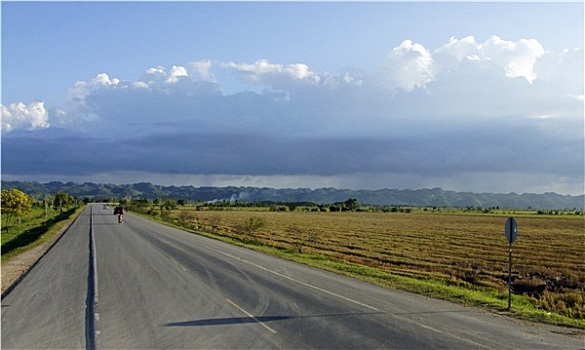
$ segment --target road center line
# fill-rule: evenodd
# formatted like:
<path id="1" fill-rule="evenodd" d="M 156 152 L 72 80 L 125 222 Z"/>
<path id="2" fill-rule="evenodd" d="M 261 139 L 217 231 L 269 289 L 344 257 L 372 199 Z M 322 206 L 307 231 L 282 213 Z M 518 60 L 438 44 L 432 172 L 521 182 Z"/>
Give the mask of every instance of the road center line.
<path id="1" fill-rule="evenodd" d="M 274 334 L 278 333 L 275 330 L 268 326 L 266 324 L 259 320 L 251 314 L 241 307 L 229 299 L 226 299 L 226 301 L 248 316 L 249 317 L 272 333 Z"/>
<path id="2" fill-rule="evenodd" d="M 97 265 L 97 257 L 93 223 L 93 206 L 90 207 L 89 238 L 89 256 L 88 287 L 86 306 L 86 349 L 91 350 L 99 348 L 98 337 L 100 333 L 98 325 L 99 321 L 99 303 L 98 288 Z"/>

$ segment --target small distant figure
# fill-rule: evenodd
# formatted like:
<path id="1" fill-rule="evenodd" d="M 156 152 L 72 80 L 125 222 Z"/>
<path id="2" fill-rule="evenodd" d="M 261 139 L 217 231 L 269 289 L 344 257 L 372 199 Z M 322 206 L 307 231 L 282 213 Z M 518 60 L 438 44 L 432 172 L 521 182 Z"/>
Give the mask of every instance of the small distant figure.
<path id="1" fill-rule="evenodd" d="M 123 211 L 123 207 L 119 206 L 114 208 L 114 215 L 118 214 L 118 223 L 121 224 L 124 222 Z"/>

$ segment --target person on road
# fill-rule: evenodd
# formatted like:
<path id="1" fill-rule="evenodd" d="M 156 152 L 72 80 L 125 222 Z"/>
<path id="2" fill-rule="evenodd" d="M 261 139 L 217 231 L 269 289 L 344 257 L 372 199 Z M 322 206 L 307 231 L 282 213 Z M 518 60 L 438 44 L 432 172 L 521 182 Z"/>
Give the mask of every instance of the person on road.
<path id="1" fill-rule="evenodd" d="M 124 215 L 123 209 L 122 207 L 118 207 L 117 209 L 116 207 L 116 211 L 118 215 L 118 223 L 121 224 L 122 224 L 124 220 L 123 213 Z"/>

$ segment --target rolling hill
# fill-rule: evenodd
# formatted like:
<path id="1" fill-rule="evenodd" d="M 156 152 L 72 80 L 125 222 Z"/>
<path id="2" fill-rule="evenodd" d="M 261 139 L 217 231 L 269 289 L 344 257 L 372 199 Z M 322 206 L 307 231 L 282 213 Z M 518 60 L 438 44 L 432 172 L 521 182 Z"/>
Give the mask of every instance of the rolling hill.
<path id="1" fill-rule="evenodd" d="M 289 188 L 281 189 L 262 187 L 205 187 L 183 186 L 163 186 L 145 182 L 123 185 L 87 183 L 80 184 L 71 182 L 52 182 L 42 183 L 26 181 L 2 181 L 2 189 L 16 188 L 30 195 L 41 196 L 62 191 L 74 196 L 96 200 L 109 200 L 127 197 L 148 199 L 161 198 L 174 198 L 189 201 L 221 201 L 258 202 L 262 201 L 277 202 L 311 202 L 323 204 L 345 201 L 349 198 L 356 198 L 360 204 L 377 205 L 455 207 L 491 208 L 496 207 L 501 208 L 563 210 L 585 210 L 585 195 L 575 196 L 552 193 L 535 194 L 531 193 L 518 194 L 514 193 L 503 194 L 485 193 L 459 192 L 437 188 L 412 190 L 406 189 L 355 190 L 331 188 L 310 189 L 306 188 Z"/>

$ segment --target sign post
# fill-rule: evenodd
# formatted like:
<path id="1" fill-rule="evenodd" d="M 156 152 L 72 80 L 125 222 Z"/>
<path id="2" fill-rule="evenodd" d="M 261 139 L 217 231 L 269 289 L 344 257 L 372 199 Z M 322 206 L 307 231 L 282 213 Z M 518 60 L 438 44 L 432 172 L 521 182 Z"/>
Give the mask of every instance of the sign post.
<path id="1" fill-rule="evenodd" d="M 517 223 L 513 217 L 509 217 L 506 222 L 505 229 L 505 234 L 507 239 L 509 243 L 509 265 L 508 288 L 508 310 L 511 311 L 511 286 L 512 264 L 512 244 L 517 238 L 518 229 L 517 228 Z"/>

